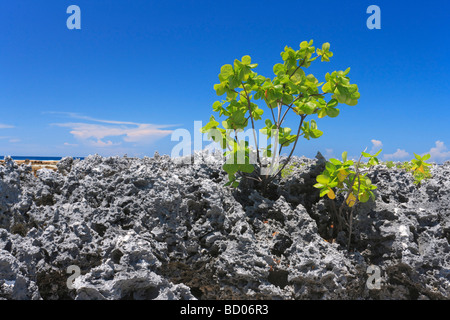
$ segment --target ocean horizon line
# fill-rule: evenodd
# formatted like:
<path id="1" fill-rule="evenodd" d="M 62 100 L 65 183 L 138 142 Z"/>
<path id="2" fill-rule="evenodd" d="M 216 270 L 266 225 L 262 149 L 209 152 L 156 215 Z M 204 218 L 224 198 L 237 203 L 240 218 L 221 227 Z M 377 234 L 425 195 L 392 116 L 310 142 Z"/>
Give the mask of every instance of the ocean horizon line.
<path id="1" fill-rule="evenodd" d="M 21 160 L 40 161 L 59 161 L 67 156 L 62 157 L 60 156 L 9 156 L 14 160 Z M 86 157 L 82 157 L 68 156 L 76 159 L 80 159 L 82 160 Z M 2 160 L 7 156 L 2 156 L 4 155 L 0 156 L 0 160 Z"/>

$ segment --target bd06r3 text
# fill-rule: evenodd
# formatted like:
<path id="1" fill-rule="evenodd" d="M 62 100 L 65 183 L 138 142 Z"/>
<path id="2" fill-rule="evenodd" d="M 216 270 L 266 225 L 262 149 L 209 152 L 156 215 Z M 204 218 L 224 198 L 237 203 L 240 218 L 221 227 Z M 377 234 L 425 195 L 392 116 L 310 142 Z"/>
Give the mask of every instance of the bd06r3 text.
<path id="1" fill-rule="evenodd" d="M 243 315 L 267 315 L 269 311 L 268 309 L 268 305 L 236 305 L 232 304 L 234 305 L 225 305 L 225 307 L 224 314 Z"/>

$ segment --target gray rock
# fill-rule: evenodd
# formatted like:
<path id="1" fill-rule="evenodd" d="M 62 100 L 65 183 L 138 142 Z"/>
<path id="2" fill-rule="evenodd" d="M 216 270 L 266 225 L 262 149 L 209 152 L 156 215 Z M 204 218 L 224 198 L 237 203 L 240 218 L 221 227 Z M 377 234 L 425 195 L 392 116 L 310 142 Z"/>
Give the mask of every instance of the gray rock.
<path id="1" fill-rule="evenodd" d="M 28 165 L 17 166 L 9 157 L 0 168 L 0 299 L 247 299 L 448 299 L 450 290 L 450 162 L 431 167 L 433 178 L 416 187 L 411 176 L 400 169 L 377 166 L 371 174 L 372 181 L 378 186 L 376 201 L 358 205 L 356 209 L 351 249 L 347 250 L 347 233 L 341 232 L 335 239 L 330 239 L 328 204 L 313 187 L 316 176 L 323 171 L 325 160 L 319 153 L 315 159 L 293 157 L 295 164 L 287 177 L 279 178 L 264 193 L 251 181 L 243 182 L 236 191 L 223 186 L 227 179 L 226 173 L 221 169 L 223 158 L 220 153 L 201 152 L 178 160 L 155 153 L 154 158 L 101 157 L 95 154 L 81 161 L 65 158 L 59 162 L 57 172 L 41 169 L 34 178 Z M 374 289 L 367 285 L 369 265 L 380 269 L 380 289 Z M 70 266 L 79 267 L 80 275 L 67 272 Z M 73 275 L 71 288 L 66 282 Z"/>

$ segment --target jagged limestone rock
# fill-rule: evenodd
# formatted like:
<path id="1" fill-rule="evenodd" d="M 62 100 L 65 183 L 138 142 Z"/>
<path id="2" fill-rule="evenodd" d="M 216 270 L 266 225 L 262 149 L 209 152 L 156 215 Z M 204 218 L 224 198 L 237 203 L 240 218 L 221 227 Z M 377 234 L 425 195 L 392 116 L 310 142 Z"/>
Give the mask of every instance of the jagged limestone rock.
<path id="1" fill-rule="evenodd" d="M 449 299 L 450 288 L 450 162 L 431 167 L 433 178 L 417 188 L 409 174 L 400 169 L 377 166 L 371 174 L 372 182 L 378 186 L 376 201 L 358 205 L 356 212 L 351 251 L 347 250 L 345 234 L 341 235 L 344 241 L 325 241 L 328 222 L 327 203 L 313 186 L 316 176 L 323 170 L 324 160 L 319 154 L 315 159 L 293 157 L 296 167 L 263 194 L 253 182 L 244 183 L 236 190 L 225 188 L 226 174 L 221 168 L 223 159 L 220 154 L 201 152 L 182 160 L 163 155 L 142 159 L 90 156 L 81 161 L 65 158 L 58 166 L 58 171 L 40 170 L 35 178 L 27 165 L 18 166 L 9 158 L 0 169 L 0 299 Z M 369 289 L 367 269 L 374 264 L 382 271 L 380 289 Z M 77 266 L 80 271 L 69 290 L 67 279 L 74 274 L 66 272 L 69 266 Z"/>

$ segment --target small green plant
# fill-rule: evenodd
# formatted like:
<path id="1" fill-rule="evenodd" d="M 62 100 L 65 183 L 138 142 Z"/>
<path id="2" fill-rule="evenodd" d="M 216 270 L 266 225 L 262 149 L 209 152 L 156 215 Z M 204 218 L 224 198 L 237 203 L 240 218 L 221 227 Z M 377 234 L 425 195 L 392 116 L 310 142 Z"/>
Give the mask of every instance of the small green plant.
<path id="1" fill-rule="evenodd" d="M 327 195 L 331 202 L 331 218 L 336 234 L 346 228 L 349 234 L 348 243 L 348 248 L 350 245 L 354 208 L 359 202 L 363 203 L 371 199 L 375 200 L 375 196 L 373 192 L 377 187 L 372 184 L 371 179 L 366 176 L 370 171 L 371 167 L 379 163 L 377 156 L 380 154 L 381 150 L 374 155 L 363 152 L 356 163 L 352 160 L 347 160 L 347 152 L 342 153 L 342 161 L 335 159 L 330 159 L 326 164 L 325 170 L 316 179 L 318 183 L 313 186 L 320 190 L 320 197 Z M 336 196 L 341 194 L 343 196 L 341 204 L 338 209 L 335 203 Z M 361 162 L 362 157 L 369 158 L 366 164 Z M 369 166 L 369 170 L 363 171 L 367 166 Z"/>
<path id="2" fill-rule="evenodd" d="M 392 161 L 388 161 L 386 162 L 385 163 L 385 164 L 388 169 L 390 169 L 394 167 L 395 167 L 395 163 Z"/>
<path id="3" fill-rule="evenodd" d="M 398 162 L 400 163 L 396 163 L 395 165 L 397 169 L 404 169 L 404 167 L 406 163 L 407 162 Z"/>
<path id="4" fill-rule="evenodd" d="M 405 162 L 402 162 L 396 165 L 398 167 L 396 168 L 402 169 L 406 171 L 410 171 L 410 170 L 412 167 L 412 163 L 408 161 L 403 161 Z"/>
<path id="5" fill-rule="evenodd" d="M 325 74 L 325 82 L 321 82 L 312 74 L 306 74 L 304 69 L 308 68 L 319 56 L 322 62 L 333 56 L 329 43 L 324 43 L 320 49 L 314 48 L 313 40 L 301 42 L 298 51 L 286 46 L 281 55 L 283 63 L 274 64 L 273 71 L 276 76 L 272 79 L 257 74 L 254 70 L 257 66 L 247 54 L 240 60 L 236 59 L 233 64 L 222 65 L 219 76 L 219 82 L 213 86 L 218 96 L 226 95 L 224 100 L 213 102 L 213 111 L 226 118 L 220 123 L 212 115 L 209 122 L 201 129 L 201 133 L 208 133 L 208 138 L 220 144 L 227 160 L 223 167 L 229 176 L 226 184 L 236 188 L 243 177 L 255 180 L 266 185 L 285 168 L 291 158 L 298 141 L 301 136 L 308 140 L 318 138 L 324 133 L 318 129 L 315 119 L 305 120 L 315 115 L 320 119 L 328 116 L 332 118 L 339 116 L 338 104 L 356 105 L 360 96 L 357 84 L 351 84 L 348 75 L 350 68 L 344 71 L 337 71 Z M 258 130 L 264 136 L 273 140 L 266 148 L 258 141 L 256 121 L 262 120 L 264 112 L 256 102 L 259 99 L 270 111 L 270 116 L 264 120 L 265 126 Z M 299 123 L 295 135 L 289 127 L 282 127 L 288 113 L 292 113 Z M 255 150 L 251 150 L 249 142 L 238 135 L 251 125 L 249 140 L 253 136 Z M 277 154 L 281 154 L 282 148 L 292 147 L 290 153 L 283 165 L 279 165 Z M 267 164 L 260 160 L 262 156 L 273 159 Z M 327 101 L 326 94 L 331 94 L 331 98 Z"/>
<path id="6" fill-rule="evenodd" d="M 410 161 L 410 165 L 408 169 L 412 174 L 414 178 L 414 182 L 416 185 L 420 185 L 424 179 L 425 180 L 431 178 L 431 175 L 429 167 L 432 165 L 425 162 L 425 161 L 429 159 L 431 156 L 430 154 L 427 154 L 421 157 L 420 155 L 414 153 L 415 157 L 415 158 Z"/>
<path id="7" fill-rule="evenodd" d="M 414 184 L 419 185 L 424 181 L 432 177 L 430 169 L 431 164 L 424 162 L 432 156 L 429 154 L 427 154 L 421 157 L 421 156 L 414 153 L 415 158 L 410 161 L 406 161 L 397 165 L 397 168 L 402 169 L 406 171 L 411 173 L 414 179 Z"/>

